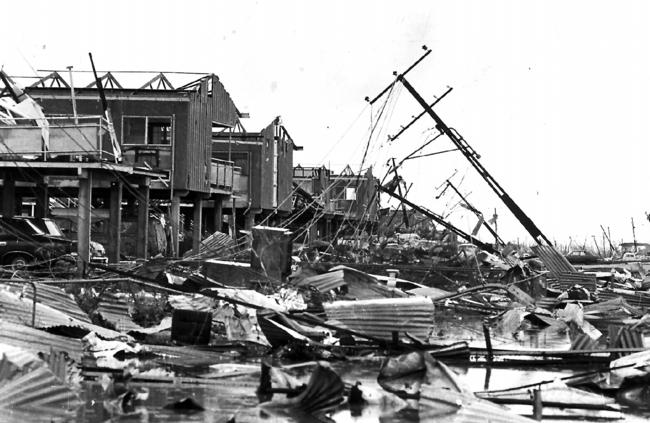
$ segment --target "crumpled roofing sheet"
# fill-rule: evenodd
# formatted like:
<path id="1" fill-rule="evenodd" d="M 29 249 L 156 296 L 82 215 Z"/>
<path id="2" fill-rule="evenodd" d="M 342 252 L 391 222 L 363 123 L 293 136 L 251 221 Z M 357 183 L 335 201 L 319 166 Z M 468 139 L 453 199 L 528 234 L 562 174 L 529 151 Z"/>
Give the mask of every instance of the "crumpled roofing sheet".
<path id="1" fill-rule="evenodd" d="M 59 379 L 51 370 L 47 364 L 31 353 L 15 347 L 0 345 L 0 373 L 4 376 L 0 381 L 0 408 L 5 416 L 11 416 L 14 409 L 39 415 L 42 420 L 44 416 L 48 421 L 56 417 L 69 416 L 72 410 L 82 404 L 76 392 Z M 8 421 L 16 421 L 10 417 Z"/>
<path id="2" fill-rule="evenodd" d="M 479 398 L 470 393 L 458 392 L 449 389 L 437 388 L 427 384 L 422 384 L 419 403 L 419 420 L 425 422 L 452 422 L 475 423 L 523 423 L 536 421 L 513 413 L 507 408 Z"/>
<path id="3" fill-rule="evenodd" d="M 144 328 L 136 324 L 132 319 L 129 311 L 128 298 L 126 295 L 117 295 L 110 293 L 103 293 L 98 304 L 97 311 L 103 319 L 113 325 L 115 329 L 122 332 L 137 331 L 144 329 Z"/>
<path id="4" fill-rule="evenodd" d="M 10 345 L 16 347 L 35 353 L 44 353 L 48 354 L 51 350 L 65 352 L 74 360 L 79 362 L 83 355 L 83 348 L 82 343 L 79 339 L 66 337 L 52 334 L 48 332 L 23 325 L 12 323 L 4 320 L 0 320 L 0 344 Z"/>
<path id="5" fill-rule="evenodd" d="M 215 307 L 217 301 L 211 298 L 201 295 L 196 294 L 192 295 L 170 295 L 168 298 L 168 302 L 173 309 L 190 310 L 208 312 L 212 311 Z"/>
<path id="6" fill-rule="evenodd" d="M 60 311 L 79 320 L 87 323 L 91 323 L 91 321 L 86 313 L 84 313 L 74 299 L 71 294 L 66 293 L 62 288 L 50 284 L 36 283 L 36 297 L 38 302 Z M 12 285 L 12 287 L 21 291 L 25 299 L 32 300 L 33 296 L 33 290 L 30 284 L 22 284 Z"/>
<path id="7" fill-rule="evenodd" d="M 434 329 L 434 303 L 427 297 L 411 297 L 407 298 L 379 299 L 350 301 L 339 301 L 323 304 L 328 320 L 335 320 L 343 324 L 346 328 L 379 338 L 391 341 L 393 331 L 397 331 L 403 339 L 405 332 L 426 342 Z"/>
<path id="8" fill-rule="evenodd" d="M 93 331 L 103 338 L 108 339 L 114 339 L 128 336 L 121 333 L 92 324 L 81 321 L 62 312 L 45 305 L 38 303 L 36 304 L 35 327 L 45 329 L 57 327 L 74 327 L 89 331 Z M 30 326 L 32 322 L 33 302 L 29 300 L 22 298 L 18 294 L 5 290 L 0 289 L 0 314 L 3 320 L 13 323 Z"/>
<path id="9" fill-rule="evenodd" d="M 531 249 L 535 255 L 536 254 L 544 264 L 552 276 L 556 276 L 561 273 L 577 273 L 576 269 L 569 262 L 569 261 L 552 246 L 545 246 L 539 245 L 531 247 Z"/>
<path id="10" fill-rule="evenodd" d="M 337 270 L 335 271 L 331 271 L 323 274 L 311 276 L 302 279 L 295 283 L 295 286 L 300 287 L 314 287 L 320 292 L 327 292 L 347 284 L 344 278 L 344 274 L 343 270 Z"/>

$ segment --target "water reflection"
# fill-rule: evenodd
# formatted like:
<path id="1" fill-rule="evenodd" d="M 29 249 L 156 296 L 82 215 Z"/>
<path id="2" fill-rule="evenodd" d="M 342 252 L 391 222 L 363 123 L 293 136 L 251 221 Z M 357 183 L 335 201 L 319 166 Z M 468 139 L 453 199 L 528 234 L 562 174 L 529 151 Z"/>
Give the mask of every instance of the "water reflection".
<path id="1" fill-rule="evenodd" d="M 179 387 L 157 383 L 133 384 L 134 387 L 145 387 L 149 389 L 150 394 L 145 404 L 151 421 L 226 422 L 233 415 L 238 423 L 263 421 L 272 423 L 306 421 L 304 416 L 274 415 L 259 409 L 256 394 L 258 375 L 251 375 L 211 381 L 209 386 Z M 451 366 L 463 383 L 475 390 L 506 388 L 530 383 L 534 381 L 549 380 L 572 374 L 568 369 L 512 369 L 481 367 Z M 331 417 L 337 422 L 373 422 L 418 421 L 417 414 L 410 411 L 393 410 L 391 404 L 378 403 L 361 409 L 359 413 L 354 413 L 348 409 L 339 410 Z M 346 383 L 361 382 L 362 386 L 378 392 L 383 392 L 376 380 L 380 365 L 379 359 L 367 362 L 356 362 L 334 363 L 333 367 Z M 84 388 L 84 396 L 85 405 L 79 412 L 78 421 L 98 422 L 104 421 L 109 417 L 103 409 L 102 403 L 103 399 L 102 389 L 98 383 L 87 383 Z M 186 397 L 191 397 L 205 408 L 205 411 L 192 414 L 180 414 L 172 410 L 162 409 L 165 405 Z M 309 369 L 296 373 L 298 377 L 308 378 Z M 140 421 L 138 417 L 131 421 Z"/>

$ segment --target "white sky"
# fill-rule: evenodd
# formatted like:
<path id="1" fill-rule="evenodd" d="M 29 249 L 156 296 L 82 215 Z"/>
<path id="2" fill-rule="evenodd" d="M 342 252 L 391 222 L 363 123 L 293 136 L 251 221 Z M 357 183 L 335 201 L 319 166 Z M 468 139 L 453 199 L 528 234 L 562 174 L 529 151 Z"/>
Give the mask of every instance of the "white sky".
<path id="1" fill-rule="evenodd" d="M 643 214 L 650 209 L 647 190 L 650 125 L 650 5 L 644 1 L 404 1 L 398 2 L 182 1 L 38 2 L 22 0 L 2 4 L 3 23 L 0 27 L 0 62 L 10 74 L 30 75 L 33 69 L 89 68 L 87 53 L 92 50 L 98 69 L 214 72 L 218 74 L 239 108 L 252 116 L 244 123 L 248 130 L 259 130 L 279 114 L 298 145 L 306 148 L 295 156 L 296 164 L 310 165 L 325 164 L 338 171 L 349 162 L 358 170 L 367 138 L 370 115 L 363 97 L 373 97 L 391 81 L 393 71 L 403 70 L 422 54 L 421 45 L 427 44 L 434 52 L 407 77 L 429 102 L 451 85 L 455 89 L 436 109 L 449 125 L 458 129 L 482 157 L 481 162 L 550 238 L 566 244 L 570 238 L 581 244 L 595 235 L 601 240 L 599 225 L 610 226 L 614 239 L 632 240 L 630 217 L 635 219 L 638 240 L 650 242 L 650 225 Z M 476 206 L 488 214 L 496 207 L 504 239 L 527 238 L 524 230 L 457 151 L 452 153 L 406 162 L 402 175 L 413 185 L 409 198 L 442 214 L 456 200 L 450 193 L 435 201 L 436 188 L 457 169 L 454 180 Z M 403 158 L 425 140 L 432 122 L 426 117 L 392 145 L 385 140 L 421 110 L 404 89 L 394 95 L 393 112 L 372 144 L 365 165 L 374 164 L 381 178 L 388 157 Z M 469 232 L 476 220 L 458 210 L 452 214 L 451 221 Z M 424 151 L 429 152 L 450 148 L 450 141 L 441 138 Z"/>

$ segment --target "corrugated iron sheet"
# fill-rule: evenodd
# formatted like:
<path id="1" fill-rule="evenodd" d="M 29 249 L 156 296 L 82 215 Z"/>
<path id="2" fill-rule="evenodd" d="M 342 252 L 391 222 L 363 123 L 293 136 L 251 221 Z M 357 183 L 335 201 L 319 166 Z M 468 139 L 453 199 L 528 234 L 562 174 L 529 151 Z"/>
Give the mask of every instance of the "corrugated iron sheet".
<path id="1" fill-rule="evenodd" d="M 133 322 L 129 310 L 128 299 L 126 295 L 118 295 L 111 293 L 103 293 L 97 307 L 97 311 L 104 320 L 114 326 L 116 330 L 122 332 L 137 331 L 145 329 Z"/>
<path id="2" fill-rule="evenodd" d="M 549 271 L 551 276 L 556 276 L 562 273 L 575 273 L 576 269 L 569 263 L 567 259 L 552 246 L 543 246 L 539 245 L 531 247 L 532 251 L 540 258 Z"/>
<path id="3" fill-rule="evenodd" d="M 213 258 L 227 255 L 230 250 L 235 244 L 232 238 L 227 234 L 220 232 L 216 232 L 200 242 L 198 254 L 192 250 L 188 251 L 184 256 L 186 258 L 190 257 L 195 258 Z"/>
<path id="4" fill-rule="evenodd" d="M 216 306 L 216 300 L 205 296 L 199 295 L 192 296 L 186 295 L 173 295 L 168 297 L 168 302 L 173 309 L 191 310 L 198 311 L 209 312 L 213 311 Z"/>
<path id="5" fill-rule="evenodd" d="M 622 327 L 617 329 L 618 330 L 616 335 L 610 345 L 613 348 L 644 348 L 644 339 L 643 334 L 641 331 L 633 329 L 626 327 Z M 619 357 L 630 354 L 632 353 L 619 353 L 615 356 Z M 616 329 L 614 326 L 613 328 L 615 331 Z"/>
<path id="6" fill-rule="evenodd" d="M 407 295 L 403 291 L 391 288 L 379 283 L 377 279 L 367 273 L 351 268 L 343 266 L 336 266 L 326 273 L 320 275 L 310 276 L 298 281 L 294 284 L 298 287 L 312 286 L 322 292 L 326 292 L 343 286 L 347 286 L 347 296 L 353 298 L 364 299 L 385 298 L 406 297 Z"/>
<path id="7" fill-rule="evenodd" d="M 584 333 L 579 333 L 572 342 L 570 350 L 593 350 L 597 348 L 598 342 L 594 340 L 588 335 Z"/>
<path id="8" fill-rule="evenodd" d="M 87 314 L 81 310 L 71 294 L 66 293 L 62 288 L 49 284 L 35 283 L 37 291 L 36 294 L 37 302 L 48 306 L 54 309 L 62 312 L 79 320 L 90 324 L 91 322 Z M 28 284 L 15 285 L 22 293 L 23 297 L 29 300 L 33 299 L 33 288 Z"/>
<path id="9" fill-rule="evenodd" d="M 343 270 L 336 270 L 338 271 L 328 272 L 323 274 L 307 277 L 295 283 L 295 286 L 300 287 L 314 287 L 320 292 L 327 292 L 340 287 L 346 285 Z"/>
<path id="10" fill-rule="evenodd" d="M 615 298 L 599 302 L 600 303 L 589 304 L 584 307 L 585 319 L 590 315 L 603 315 L 610 316 L 613 314 L 623 314 L 626 318 L 627 316 L 634 317 L 641 317 L 644 313 L 635 307 L 633 307 L 629 304 L 621 296 L 616 296 Z"/>
<path id="11" fill-rule="evenodd" d="M 596 276 L 582 273 L 577 273 L 561 272 L 556 275 L 557 280 L 549 283 L 553 287 L 565 291 L 576 285 L 580 285 L 585 288 L 590 292 L 595 292 L 597 287 L 597 280 Z"/>
<path id="12" fill-rule="evenodd" d="M 86 331 L 92 331 L 104 339 L 114 339 L 126 337 L 124 334 L 92 324 L 83 322 L 64 313 L 42 304 L 36 303 L 35 327 L 45 329 L 57 327 L 66 327 L 79 328 Z M 31 326 L 32 318 L 33 302 L 24 298 L 20 298 L 18 294 L 12 292 L 0 290 L 0 314 L 3 320 L 17 324 Z"/>
<path id="13" fill-rule="evenodd" d="M 0 409 L 10 410 L 16 409 L 38 414 L 42 417 L 47 416 L 46 420 L 58 417 L 69 415 L 72 410 L 81 404 L 78 395 L 58 378 L 44 362 L 33 356 L 26 364 L 25 360 L 29 358 L 23 351 L 15 348 L 15 352 L 4 346 L 2 353 L 2 359 L 0 363 L 0 374 L 7 375 L 0 380 Z"/>
<path id="14" fill-rule="evenodd" d="M 413 297 L 409 298 L 384 299 L 349 301 L 338 301 L 323 305 L 328 319 L 337 321 L 343 324 L 346 328 L 379 338 L 391 340 L 393 331 L 397 331 L 402 338 L 405 332 L 426 342 L 434 328 L 434 303 L 426 297 Z"/>
<path id="15" fill-rule="evenodd" d="M 638 291 L 617 289 L 603 289 L 598 291 L 598 297 L 603 301 L 619 298 L 623 298 L 629 305 L 641 309 L 641 311 L 646 312 L 650 307 L 650 293 Z"/>
<path id="16" fill-rule="evenodd" d="M 529 423 L 535 421 L 515 414 L 507 408 L 479 398 L 470 393 L 459 392 L 447 389 L 433 387 L 432 385 L 422 385 L 419 403 L 419 420 L 425 422 L 443 421 L 469 423 Z"/>
<path id="17" fill-rule="evenodd" d="M 75 361 L 81 361 L 83 353 L 83 346 L 81 340 L 56 335 L 40 330 L 2 320 L 0 320 L 0 343 L 12 346 L 36 353 L 49 353 L 51 350 L 59 352 L 65 352 Z"/>

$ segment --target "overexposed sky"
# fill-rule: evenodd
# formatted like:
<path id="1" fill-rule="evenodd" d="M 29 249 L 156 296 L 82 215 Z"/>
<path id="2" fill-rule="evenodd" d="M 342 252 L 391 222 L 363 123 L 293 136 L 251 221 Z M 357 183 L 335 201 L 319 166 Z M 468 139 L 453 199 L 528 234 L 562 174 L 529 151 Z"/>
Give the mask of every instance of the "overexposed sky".
<path id="1" fill-rule="evenodd" d="M 38 2 L 24 1 L 2 4 L 0 62 L 11 75 L 33 75 L 35 69 L 90 68 L 87 53 L 92 52 L 99 70 L 210 71 L 218 74 L 240 110 L 251 113 L 245 124 L 248 130 L 259 130 L 279 114 L 296 143 L 305 147 L 295 158 L 296 164 L 311 165 L 326 164 L 339 171 L 348 163 L 358 171 L 368 138 L 372 112 L 377 113 L 383 102 L 377 102 L 372 111 L 362 99 L 374 96 L 391 82 L 393 71 L 402 71 L 421 55 L 423 43 L 434 51 L 407 78 L 429 102 L 449 86 L 455 89 L 435 108 L 448 125 L 458 129 L 481 156 L 481 162 L 550 238 L 566 244 L 570 238 L 580 244 L 594 235 L 601 241 L 600 223 L 611 228 L 613 239 L 632 239 L 630 219 L 634 217 L 639 241 L 650 241 L 650 225 L 644 217 L 650 206 L 647 189 L 650 128 L 650 5 L 644 1 L 338 1 L 316 2 L 292 1 L 182 1 Z M 458 200 L 449 191 L 437 201 L 437 187 L 455 172 L 453 180 L 477 207 L 489 215 L 496 207 L 503 238 L 525 240 L 526 233 L 458 152 L 404 162 L 403 175 L 413 186 L 408 198 L 444 215 Z M 428 139 L 433 123 L 427 116 L 392 144 L 386 140 L 421 110 L 405 89 L 395 88 L 372 140 L 364 166 L 373 165 L 381 178 L 390 156 L 399 160 Z M 475 225 L 475 218 L 457 208 L 451 212 L 450 220 L 467 232 Z M 422 152 L 450 149 L 451 143 L 442 137 Z"/>

